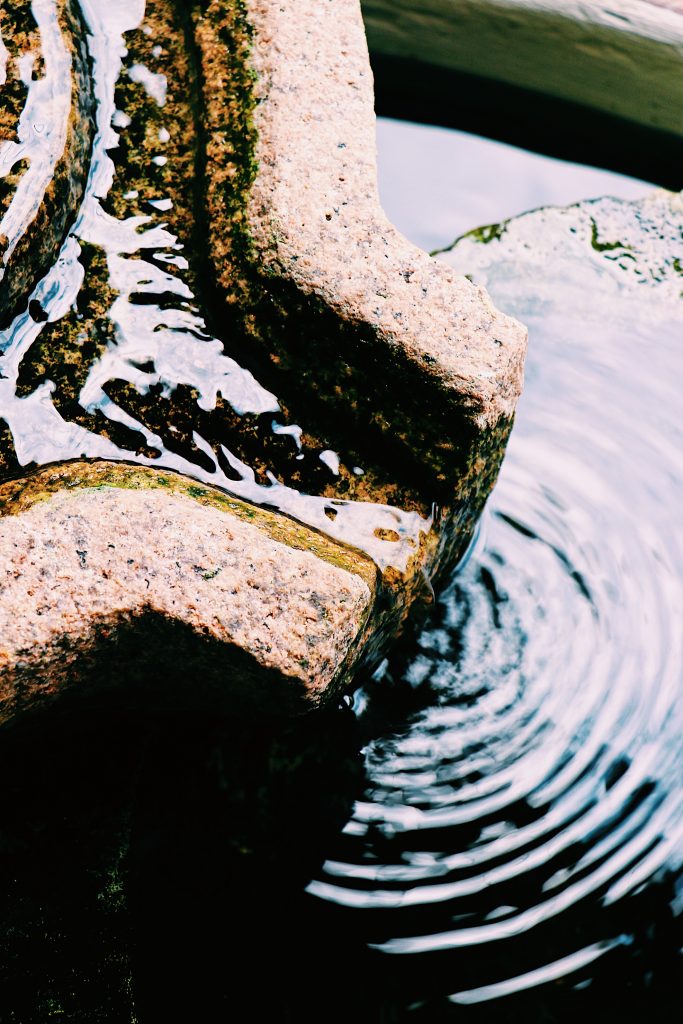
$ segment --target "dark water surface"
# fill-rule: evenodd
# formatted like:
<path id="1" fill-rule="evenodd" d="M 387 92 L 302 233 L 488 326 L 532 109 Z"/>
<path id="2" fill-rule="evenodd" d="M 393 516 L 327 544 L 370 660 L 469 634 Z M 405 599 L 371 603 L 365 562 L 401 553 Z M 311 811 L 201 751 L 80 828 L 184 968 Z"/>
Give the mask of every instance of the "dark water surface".
<path id="1" fill-rule="evenodd" d="M 526 387 L 499 483 L 490 501 L 479 547 L 439 599 L 413 650 L 389 658 L 375 680 L 356 696 L 355 711 L 366 732 L 364 790 L 307 893 L 330 907 L 325 925 L 367 945 L 374 969 L 405 996 L 389 1003 L 399 1019 L 564 1020 L 605 1010 L 623 1020 L 678 1020 L 682 985 L 683 731 L 681 614 L 683 610 L 683 430 L 680 389 L 683 372 L 683 312 L 680 301 L 658 300 L 633 287 L 614 290 L 589 263 L 574 262 L 568 246 L 565 264 L 548 265 L 549 284 L 524 273 L 522 257 L 475 274 L 505 309 L 523 318 L 531 330 Z M 543 160 L 514 152 L 509 166 L 529 169 L 510 184 L 511 200 L 545 170 Z M 460 175 L 475 184 L 478 140 L 460 139 Z M 435 197 L 426 174 L 426 207 L 464 216 L 456 195 Z M 642 185 L 599 173 L 608 191 L 637 196 Z M 499 150 L 497 204 L 506 201 L 505 150 Z M 576 169 L 577 193 L 591 172 Z M 546 162 L 547 188 L 552 188 L 553 165 Z M 456 247 L 455 267 L 469 269 Z"/>
<path id="2" fill-rule="evenodd" d="M 347 706 L 285 729 L 140 710 L 135 703 L 60 711 L 52 718 L 8 729 L 0 758 L 0 1022 L 277 1020 L 551 1022 L 598 1019 L 671 1022 L 680 1020 L 683 889 L 683 533 L 682 314 L 673 303 L 600 291 L 595 277 L 540 292 L 535 279 L 510 271 L 486 279 L 495 299 L 531 327 L 527 382 L 506 460 L 472 557 L 440 595 L 419 634 L 397 649 Z M 80 395 L 82 407 L 141 434 L 163 463 L 220 483 L 220 464 L 203 468 L 167 448 L 107 394 L 113 378 L 162 397 L 182 384 L 195 388 L 200 408 L 214 404 L 219 389 L 237 410 L 277 417 L 277 401 L 208 335 L 195 306 L 130 305 L 126 296 L 145 289 L 184 294 L 175 243 L 152 206 L 147 221 L 113 219 L 99 204 L 112 175 L 114 80 L 121 64 L 120 33 L 136 24 L 134 6 L 86 2 L 90 18 L 100 21 L 101 121 L 87 200 L 59 267 L 39 286 L 41 302 L 56 322 L 82 283 L 77 240 L 106 250 L 119 293 L 111 312 L 119 337 L 94 364 Z M 381 175 L 391 217 L 426 248 L 447 244 L 460 230 L 535 206 L 609 192 L 631 197 L 646 191 L 642 183 L 551 161 L 463 135 L 385 123 L 380 126 Z M 57 414 L 49 379 L 25 397 L 16 395 L 19 366 L 43 327 L 25 315 L 4 336 L 0 412 L 10 425 L 22 465 L 81 454 L 121 456 L 113 441 Z M 294 508 L 298 493 L 272 481 L 266 489 L 288 511 L 317 525 L 323 499 Z M 233 464 L 224 486 L 263 501 L 248 466 Z M 366 524 L 351 502 L 337 522 L 347 540 Z M 164 266 L 143 259 L 145 247 L 168 256 Z M 194 441 L 210 462 L 216 454 L 200 436 Z M 152 93 L 164 84 L 140 71 Z"/>
<path id="3" fill-rule="evenodd" d="M 512 258 L 477 273 L 466 255 L 450 259 L 461 272 L 470 269 L 505 309 L 525 320 L 531 330 L 526 385 L 501 477 L 487 509 L 483 536 L 469 563 L 439 598 L 413 649 L 391 656 L 373 682 L 355 696 L 355 711 L 368 739 L 363 749 L 365 785 L 308 894 L 329 908 L 319 920 L 366 950 L 366 964 L 384 980 L 388 1019 L 502 1021 L 596 1019 L 599 1012 L 626 1021 L 679 1019 L 683 977 L 683 704 L 683 534 L 682 303 L 632 287 L 614 288 L 590 264 L 576 262 L 567 245 L 566 261 L 548 265 L 549 282 L 539 281 Z M 393 142 L 422 133 L 422 151 L 408 150 L 407 167 L 422 164 L 426 212 L 444 208 L 444 218 L 467 216 L 458 198 L 476 187 L 480 140 L 458 139 L 460 191 L 447 195 L 433 185 L 448 169 L 429 177 L 429 142 L 443 152 L 442 132 L 385 126 Z M 571 187 L 572 168 L 564 164 L 559 184 L 551 161 L 498 149 L 496 205 L 529 189 L 528 206 L 538 205 L 552 188 Z M 607 193 L 638 196 L 643 184 L 577 167 L 576 195 L 594 173 Z M 407 231 L 415 222 L 409 194 L 404 199 Z M 400 225 L 402 207 L 391 211 Z"/>

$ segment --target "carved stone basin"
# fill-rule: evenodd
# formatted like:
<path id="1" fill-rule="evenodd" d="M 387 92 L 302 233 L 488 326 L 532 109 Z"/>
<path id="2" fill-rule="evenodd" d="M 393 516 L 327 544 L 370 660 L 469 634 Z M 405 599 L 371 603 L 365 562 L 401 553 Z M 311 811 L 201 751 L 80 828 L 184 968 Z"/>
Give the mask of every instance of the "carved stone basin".
<path id="1" fill-rule="evenodd" d="M 0 297 L 0 716 L 2 720 L 0 1016 L 20 1023 L 240 1019 L 369 1021 L 666 1020 L 680 979 L 683 536 L 683 435 L 680 418 L 683 200 L 664 189 L 633 201 L 604 198 L 576 203 L 589 169 L 566 168 L 568 194 L 555 192 L 557 164 L 483 139 L 386 123 L 402 140 L 447 138 L 452 151 L 414 143 L 438 174 L 416 178 L 438 223 L 432 260 L 388 225 L 376 198 L 371 84 L 358 5 L 347 0 L 224 1 L 3 0 L 0 6 Z M 481 114 L 487 94 L 544 144 L 555 112 L 572 108 L 588 141 L 659 169 L 647 179 L 680 188 L 680 138 L 681 3 L 637 0 L 363 0 L 379 104 L 423 101 L 436 120 L 450 104 L 477 131 L 498 129 Z M 464 556 L 493 483 L 483 542 L 459 573 L 447 571 Z M 397 204 L 404 231 L 423 223 L 412 185 Z M 493 305 L 530 325 L 526 391 L 517 407 L 526 332 Z M 426 611 L 425 621 L 410 643 L 391 642 Z M 267 966 L 267 985 L 253 986 L 254 965 Z"/>
<path id="2" fill-rule="evenodd" d="M 116 6 L 96 0 L 13 0 L 2 9 L 2 236 L 0 425 L 4 436 L 0 490 L 2 719 L 64 691 L 145 675 L 145 665 L 184 663 L 189 696 L 286 708 L 315 705 L 340 692 L 359 668 L 376 662 L 388 640 L 402 630 L 411 605 L 431 594 L 432 581 L 464 555 L 499 468 L 521 387 L 526 331 L 495 309 L 485 292 L 408 243 L 385 218 L 377 197 L 372 79 L 358 0 L 250 0 L 184 4 L 159 0 Z"/>

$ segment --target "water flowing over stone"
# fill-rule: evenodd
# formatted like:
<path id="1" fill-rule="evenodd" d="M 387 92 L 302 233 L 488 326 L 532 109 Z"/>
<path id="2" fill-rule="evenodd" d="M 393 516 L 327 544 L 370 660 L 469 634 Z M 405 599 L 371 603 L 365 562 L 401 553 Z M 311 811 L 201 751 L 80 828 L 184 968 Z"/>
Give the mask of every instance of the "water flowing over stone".
<path id="1" fill-rule="evenodd" d="M 5 64 L 11 71 L 42 59 L 43 74 L 2 96 L 8 122 L 22 100 L 32 112 L 42 90 L 57 89 L 49 146 L 24 140 L 26 118 L 20 113 L 15 156 L 30 161 L 1 222 L 12 227 L 23 189 L 42 196 L 34 177 L 40 171 L 49 183 L 69 175 L 66 196 L 46 233 L 39 215 L 23 230 L 28 260 L 13 250 L 3 281 L 16 282 L 4 312 L 13 312 L 0 333 L 0 434 L 5 474 L 83 458 L 133 461 L 150 469 L 170 469 L 307 526 L 311 551 L 319 531 L 371 560 L 378 572 L 369 632 L 359 620 L 355 644 L 376 659 L 383 642 L 401 630 L 412 604 L 431 599 L 433 580 L 466 552 L 499 468 L 521 387 L 526 335 L 523 326 L 496 310 L 485 292 L 406 242 L 386 219 L 377 200 L 372 82 L 357 0 L 237 3 L 230 0 L 185 4 L 162 0 L 114 5 L 97 0 L 42 0 L 36 7 L 16 0 L 2 22 L 6 50 L 21 13 L 32 31 Z M 323 689 L 311 658 L 308 679 L 313 704 L 337 693 L 350 678 L 340 660 Z M 30 676 L 34 658 L 18 658 L 26 637 L 7 637 L 5 655 Z M 61 466 L 56 476 L 81 495 L 88 468 Z M 168 618 L 173 613 L 152 601 L 139 613 L 119 607 L 141 629 L 148 612 Z M 42 266 L 41 246 L 54 257 L 48 269 Z M 69 663 L 75 679 L 79 664 L 76 650 Z M 101 500 L 122 503 L 121 490 Z M 48 665 L 47 648 L 35 663 Z"/>

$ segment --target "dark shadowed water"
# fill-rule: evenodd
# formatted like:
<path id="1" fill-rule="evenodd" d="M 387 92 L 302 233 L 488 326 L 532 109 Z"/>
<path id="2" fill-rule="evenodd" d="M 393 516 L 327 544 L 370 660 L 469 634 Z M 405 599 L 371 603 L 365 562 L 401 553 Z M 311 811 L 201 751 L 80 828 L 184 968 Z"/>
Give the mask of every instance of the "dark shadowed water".
<path id="1" fill-rule="evenodd" d="M 683 525 L 683 424 L 680 385 L 683 374 L 683 312 L 680 299 L 659 302 L 632 289 L 612 290 L 591 267 L 574 264 L 568 254 L 565 264 L 549 265 L 550 287 L 510 262 L 473 276 L 531 328 L 526 387 L 500 480 L 488 507 L 479 546 L 439 599 L 413 650 L 390 657 L 371 684 L 356 695 L 354 709 L 366 733 L 364 790 L 307 893 L 329 907 L 325 926 L 370 949 L 373 967 L 401 997 L 389 1000 L 398 1019 L 563 1020 L 604 1010 L 623 1020 L 678 1020 L 681 989 L 683 814 Z M 552 162 L 513 152 L 496 148 L 498 190 L 492 208 L 523 193 L 528 206 L 539 205 L 557 183 Z M 467 216 L 457 193 L 435 192 L 427 155 L 432 137 L 443 155 L 442 133 L 384 125 L 395 162 L 400 138 L 422 133 L 420 155 L 405 160 L 413 174 L 421 167 L 426 213 L 442 207 L 445 220 Z M 476 188 L 478 157 L 489 144 L 460 137 L 450 143 L 468 188 Z M 576 197 L 594 172 L 605 192 L 640 195 L 643 185 L 577 167 Z M 572 169 L 561 165 L 559 188 L 571 186 Z M 409 193 L 404 198 L 408 229 L 415 219 Z M 466 255 L 452 262 L 466 270 Z M 391 210 L 399 224 L 403 206 Z M 395 164 L 383 166 L 389 180 Z"/>
<path id="2" fill-rule="evenodd" d="M 365 756 L 366 787 L 308 893 L 330 905 L 330 918 L 359 935 L 404 985 L 412 1012 L 481 1020 L 570 1019 L 577 1005 L 595 1009 L 605 997 L 605 985 L 618 985 L 620 1019 L 641 1020 L 646 1010 L 658 1020 L 675 1019 L 681 974 L 681 860 L 683 853 L 683 742 L 681 614 L 683 607 L 683 429 L 679 388 L 683 370 L 683 316 L 675 308 L 655 309 L 628 296 L 591 315 L 560 282 L 552 301 L 540 300 L 535 283 L 520 274 L 513 310 L 531 327 L 527 382 L 502 474 L 488 508 L 479 547 L 438 601 L 412 652 L 389 659 L 377 679 L 356 697 L 356 713 L 369 730 Z M 408 709 L 396 717 L 394 703 L 404 700 Z M 503 289 L 509 310 L 512 288 Z"/>

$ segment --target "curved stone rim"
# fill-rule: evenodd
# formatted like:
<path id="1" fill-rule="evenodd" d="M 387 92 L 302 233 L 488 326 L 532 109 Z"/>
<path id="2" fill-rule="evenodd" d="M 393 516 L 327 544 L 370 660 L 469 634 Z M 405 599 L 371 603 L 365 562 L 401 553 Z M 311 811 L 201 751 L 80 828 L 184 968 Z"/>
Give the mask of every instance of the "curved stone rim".
<path id="1" fill-rule="evenodd" d="M 683 6 L 676 0 L 619 0 L 618 4 L 597 0 L 466 0 L 362 0 L 370 50 L 378 56 L 411 60 L 436 68 L 467 73 L 575 103 L 683 139 Z M 501 33 L 502 23 L 509 28 Z"/>

